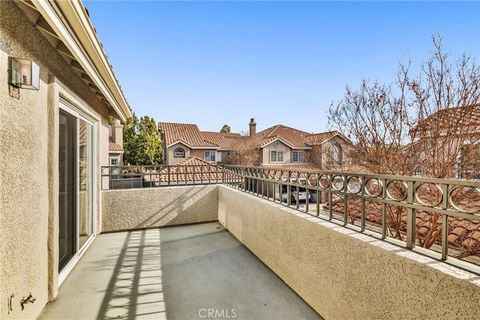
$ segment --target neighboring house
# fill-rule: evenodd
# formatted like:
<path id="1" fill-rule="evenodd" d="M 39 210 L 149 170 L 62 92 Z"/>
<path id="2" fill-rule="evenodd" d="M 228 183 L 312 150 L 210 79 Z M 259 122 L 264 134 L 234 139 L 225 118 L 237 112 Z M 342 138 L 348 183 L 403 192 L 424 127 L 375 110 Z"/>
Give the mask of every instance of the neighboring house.
<path id="1" fill-rule="evenodd" d="M 123 126 L 117 118 L 109 129 L 109 166 L 123 166 L 123 155 L 124 151 L 123 146 Z"/>
<path id="2" fill-rule="evenodd" d="M 0 135 L 0 186 L 1 199 L 0 210 L 0 319 L 36 319 L 47 303 L 55 299 L 60 286 L 101 229 L 102 205 L 100 167 L 109 165 L 109 115 L 124 122 L 132 114 L 86 11 L 80 1 L 0 1 Z M 21 304 L 22 298 L 26 299 L 31 294 L 30 303 Z"/>
<path id="3" fill-rule="evenodd" d="M 164 163 L 171 165 L 177 164 L 184 160 L 194 156 L 212 163 L 239 163 L 270 168 L 313 169 L 332 169 L 343 168 L 350 164 L 348 154 L 353 146 L 351 142 L 337 131 L 332 131 L 320 133 L 311 133 L 281 125 L 274 126 L 257 133 L 255 120 L 251 118 L 249 125 L 249 136 L 232 133 L 210 132 L 200 131 L 196 124 L 167 123 L 163 122 L 159 123 L 159 127 L 165 147 L 164 158 Z"/>
<path id="4" fill-rule="evenodd" d="M 242 137 L 238 134 L 206 132 L 201 132 L 195 124 L 172 123 L 160 122 L 158 126 L 160 131 L 164 148 L 163 156 L 164 164 L 171 165 L 178 164 L 188 158 L 195 157 L 206 161 L 211 164 L 222 163 L 232 150 L 235 140 Z"/>
<path id="5" fill-rule="evenodd" d="M 414 141 L 406 147 L 406 151 L 411 152 L 415 155 L 414 160 L 418 165 L 415 171 L 419 174 L 424 175 L 431 175 L 435 173 L 432 170 L 443 168 L 445 172 L 440 172 L 445 177 L 468 178 L 480 178 L 480 105 L 471 105 L 466 107 L 445 109 L 437 112 L 422 120 L 410 133 Z"/>

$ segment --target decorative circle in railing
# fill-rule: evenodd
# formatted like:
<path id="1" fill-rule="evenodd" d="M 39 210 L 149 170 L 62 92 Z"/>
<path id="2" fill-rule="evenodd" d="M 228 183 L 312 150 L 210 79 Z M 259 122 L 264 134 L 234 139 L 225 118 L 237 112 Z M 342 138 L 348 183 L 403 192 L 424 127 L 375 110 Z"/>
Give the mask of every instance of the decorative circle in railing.
<path id="1" fill-rule="evenodd" d="M 281 170 L 280 173 L 281 171 L 281 180 L 285 182 L 289 181 L 288 180 L 288 171 Z"/>
<path id="2" fill-rule="evenodd" d="M 299 172 L 292 171 L 290 177 L 290 181 L 293 183 L 298 183 L 298 178 Z"/>
<path id="3" fill-rule="evenodd" d="M 355 176 L 351 176 L 347 178 L 347 188 L 348 192 L 355 194 L 360 193 L 362 189 L 362 179 L 359 177 Z"/>
<path id="4" fill-rule="evenodd" d="M 332 177 L 332 179 L 331 184 L 333 189 L 338 191 L 343 190 L 343 189 L 345 185 L 345 177 L 340 175 L 336 175 Z"/>
<path id="5" fill-rule="evenodd" d="M 305 172 L 297 172 L 297 183 L 301 184 L 302 185 L 306 185 L 307 183 L 308 174 Z"/>
<path id="6" fill-rule="evenodd" d="M 443 192 L 441 188 L 438 184 L 430 183 L 421 183 L 416 186 L 415 191 L 415 198 L 418 203 L 430 207 L 435 207 L 441 204 L 443 200 Z"/>
<path id="7" fill-rule="evenodd" d="M 325 189 L 329 188 L 330 184 L 330 177 L 326 174 L 322 174 L 319 178 L 319 186 L 324 189 Z"/>
<path id="8" fill-rule="evenodd" d="M 406 199 L 408 194 L 408 188 L 407 184 L 403 181 L 399 180 L 392 180 L 387 183 L 386 190 L 387 198 L 388 198 L 395 201 L 402 201 Z"/>
<path id="9" fill-rule="evenodd" d="M 375 197 L 381 197 L 383 192 L 383 182 L 380 180 L 376 178 L 371 178 L 365 181 L 365 192 L 368 196 Z"/>
<path id="10" fill-rule="evenodd" d="M 318 173 L 311 173 L 307 175 L 307 183 L 309 186 L 316 187 L 319 179 Z"/>
<path id="11" fill-rule="evenodd" d="M 478 188 L 467 186 L 455 186 L 450 189 L 449 194 L 449 201 L 451 206 L 458 211 L 465 213 L 476 214 L 480 214 L 480 188 Z"/>

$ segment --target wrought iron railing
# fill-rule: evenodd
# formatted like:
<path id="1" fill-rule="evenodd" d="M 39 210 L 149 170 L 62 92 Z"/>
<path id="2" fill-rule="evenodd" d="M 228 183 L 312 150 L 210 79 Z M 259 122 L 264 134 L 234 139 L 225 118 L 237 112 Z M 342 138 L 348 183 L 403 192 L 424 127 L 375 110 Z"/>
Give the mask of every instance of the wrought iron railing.
<path id="1" fill-rule="evenodd" d="M 204 164 L 206 165 L 173 165 L 151 166 L 103 166 L 101 170 L 101 185 L 102 189 L 117 189 L 146 188 L 185 185 L 208 184 L 217 184 L 222 182 L 223 174 L 223 166 Z"/>
<path id="2" fill-rule="evenodd" d="M 382 239 L 386 239 L 407 248 L 417 250 L 443 260 L 463 260 L 480 265 L 480 181 L 470 180 L 440 179 L 386 175 L 291 170 L 271 169 L 241 166 L 231 166 L 225 165 L 224 183 L 241 190 L 304 212 L 313 216 L 326 219 Z"/>
<path id="3" fill-rule="evenodd" d="M 439 259 L 456 262 L 460 259 L 480 266 L 480 184 L 479 180 L 435 179 L 431 178 L 337 172 L 328 172 L 308 170 L 286 170 L 244 166 L 218 165 L 207 165 L 133 166 L 111 166 L 101 167 L 102 189 L 144 188 L 189 185 L 214 184 L 224 184 L 300 211 L 315 217 L 325 219 L 390 242 L 431 255 Z"/>

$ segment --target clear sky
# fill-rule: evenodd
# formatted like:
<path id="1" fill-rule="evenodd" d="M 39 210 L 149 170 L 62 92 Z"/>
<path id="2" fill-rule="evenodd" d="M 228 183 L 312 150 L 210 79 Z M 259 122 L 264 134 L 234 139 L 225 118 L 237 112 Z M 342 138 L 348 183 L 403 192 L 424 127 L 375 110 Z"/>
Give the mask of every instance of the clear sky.
<path id="1" fill-rule="evenodd" d="M 455 58 L 465 52 L 480 60 L 480 2 L 242 2 L 84 1 L 94 25 L 130 104 L 138 116 L 149 115 L 160 121 L 195 123 L 203 130 L 217 131 L 227 122 L 235 133 L 247 129 L 250 116 L 255 118 L 258 130 L 280 123 L 313 132 L 323 131 L 328 128 L 327 112 L 331 102 L 341 98 L 346 85 L 357 86 L 362 78 L 392 82 L 398 61 L 409 57 L 415 62 L 423 62 L 432 51 L 431 34 L 443 34 L 445 46 Z"/>

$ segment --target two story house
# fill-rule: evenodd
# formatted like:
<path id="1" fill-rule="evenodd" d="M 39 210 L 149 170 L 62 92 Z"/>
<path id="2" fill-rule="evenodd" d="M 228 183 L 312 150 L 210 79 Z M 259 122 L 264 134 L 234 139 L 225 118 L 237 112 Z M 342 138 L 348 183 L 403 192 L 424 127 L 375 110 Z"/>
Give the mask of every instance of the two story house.
<path id="1" fill-rule="evenodd" d="M 351 141 L 336 131 L 332 131 L 317 133 L 311 133 L 279 124 L 256 133 L 256 121 L 252 118 L 249 124 L 249 133 L 246 137 L 235 133 L 208 132 L 200 131 L 196 124 L 169 123 L 163 122 L 159 123 L 159 127 L 164 143 L 164 163 L 170 165 L 178 164 L 184 160 L 194 156 L 210 163 L 224 163 L 254 165 L 269 168 L 304 169 L 329 169 L 342 168 L 350 164 L 348 154 L 353 146 Z"/>
<path id="2" fill-rule="evenodd" d="M 208 132 L 201 132 L 196 124 L 175 123 L 161 122 L 158 125 L 164 147 L 163 158 L 164 164 L 173 165 L 181 163 L 190 158 L 198 158 L 213 164 L 224 163 L 234 148 L 239 139 L 243 139 L 240 134 Z"/>

